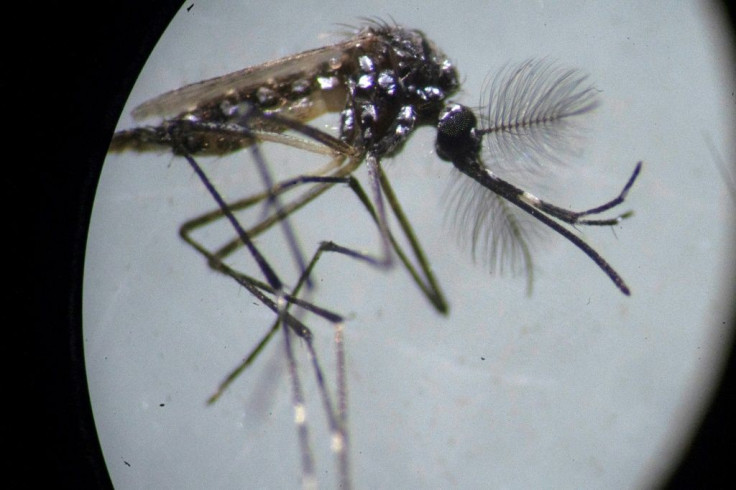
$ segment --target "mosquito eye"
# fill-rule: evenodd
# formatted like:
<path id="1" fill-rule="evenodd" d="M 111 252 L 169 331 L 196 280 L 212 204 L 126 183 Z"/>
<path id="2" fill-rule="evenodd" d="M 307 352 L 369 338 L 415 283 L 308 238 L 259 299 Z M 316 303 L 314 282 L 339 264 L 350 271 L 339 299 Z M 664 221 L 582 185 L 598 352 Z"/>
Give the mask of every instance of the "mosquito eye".
<path id="1" fill-rule="evenodd" d="M 477 154 L 480 142 L 475 130 L 477 123 L 476 117 L 470 109 L 460 104 L 450 104 L 441 111 L 437 125 L 436 154 L 445 161 L 455 161 L 456 159 Z"/>

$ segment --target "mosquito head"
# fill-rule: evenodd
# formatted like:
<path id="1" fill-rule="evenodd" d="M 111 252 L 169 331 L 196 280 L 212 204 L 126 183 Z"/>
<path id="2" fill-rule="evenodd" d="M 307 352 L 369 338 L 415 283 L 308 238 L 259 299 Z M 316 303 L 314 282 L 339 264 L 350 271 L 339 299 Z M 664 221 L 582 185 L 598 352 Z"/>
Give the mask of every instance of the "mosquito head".
<path id="1" fill-rule="evenodd" d="M 435 146 L 437 155 L 444 160 L 453 162 L 456 166 L 469 159 L 475 159 L 480 151 L 481 140 L 476 130 L 478 120 L 472 110 L 465 106 L 455 103 L 451 103 L 444 107 L 440 113 L 437 125 L 437 137 Z"/>

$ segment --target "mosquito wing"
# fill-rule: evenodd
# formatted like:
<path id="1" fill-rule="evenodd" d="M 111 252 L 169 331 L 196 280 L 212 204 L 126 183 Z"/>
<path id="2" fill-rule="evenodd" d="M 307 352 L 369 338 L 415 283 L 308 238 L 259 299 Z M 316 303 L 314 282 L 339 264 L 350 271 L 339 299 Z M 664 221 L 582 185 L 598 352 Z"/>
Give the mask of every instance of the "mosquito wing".
<path id="1" fill-rule="evenodd" d="M 278 104 L 278 100 L 267 100 L 286 96 L 285 92 L 294 93 L 304 92 L 301 97 L 309 96 L 309 87 L 299 86 L 303 82 L 315 80 L 324 84 L 322 88 L 336 88 L 329 84 L 336 81 L 329 79 L 329 73 L 335 73 L 350 56 L 351 49 L 370 40 L 373 36 L 370 31 L 364 31 L 345 41 L 328 46 L 318 48 L 264 63 L 221 76 L 191 84 L 160 95 L 143 103 L 133 110 L 133 117 L 138 120 L 156 116 L 166 118 L 188 113 L 200 112 L 210 105 L 229 99 L 239 101 L 251 99 L 266 104 Z"/>

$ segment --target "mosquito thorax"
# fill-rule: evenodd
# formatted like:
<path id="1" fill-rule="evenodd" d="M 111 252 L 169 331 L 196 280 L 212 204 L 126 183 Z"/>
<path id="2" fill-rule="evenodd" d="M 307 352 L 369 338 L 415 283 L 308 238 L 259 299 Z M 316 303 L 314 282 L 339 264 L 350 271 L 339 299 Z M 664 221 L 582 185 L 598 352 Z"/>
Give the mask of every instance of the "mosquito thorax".
<path id="1" fill-rule="evenodd" d="M 452 103 L 444 107 L 440 113 L 437 124 L 436 154 L 442 159 L 456 163 L 470 157 L 477 155 L 480 149 L 481 141 L 476 131 L 477 119 L 472 110 L 460 104 Z"/>
<path id="2" fill-rule="evenodd" d="M 345 141 L 363 146 L 370 152 L 380 156 L 390 154 L 398 150 L 416 126 L 433 122 L 449 96 L 459 88 L 458 74 L 451 62 L 421 31 L 406 29 L 400 26 L 372 25 L 366 28 L 373 37 L 357 47 L 354 55 L 354 65 L 346 75 L 346 84 L 349 94 L 348 103 L 341 114 L 341 136 Z"/>

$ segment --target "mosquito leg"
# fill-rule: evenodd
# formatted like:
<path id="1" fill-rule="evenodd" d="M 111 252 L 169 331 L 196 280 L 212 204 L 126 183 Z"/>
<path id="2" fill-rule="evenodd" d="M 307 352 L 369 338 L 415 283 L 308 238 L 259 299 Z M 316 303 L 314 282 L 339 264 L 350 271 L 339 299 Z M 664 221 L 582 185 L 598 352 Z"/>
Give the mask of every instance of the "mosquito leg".
<path id="1" fill-rule="evenodd" d="M 382 267 L 390 266 L 391 248 L 395 249 L 412 276 L 439 311 L 446 311 L 446 306 L 411 228 L 375 156 L 368 156 L 369 172 L 373 200 L 369 199 L 356 179 L 350 176 L 361 160 L 350 158 L 348 164 L 327 176 L 302 176 L 273 185 L 266 179 L 268 190 L 255 198 L 244 200 L 243 208 L 264 201 L 276 210 L 274 214 L 246 232 L 233 215 L 234 206 L 226 204 L 191 157 L 188 160 L 217 202 L 220 210 L 185 224 L 180 232 L 186 240 L 207 257 L 214 268 L 240 282 L 279 315 L 274 325 L 242 363 L 229 374 L 209 401 L 214 402 L 220 395 L 257 356 L 273 336 L 280 325 L 289 325 L 284 330 L 286 354 L 289 365 L 289 374 L 292 381 L 292 398 L 302 454 L 302 467 L 305 486 L 314 480 L 314 463 L 309 442 L 303 393 L 290 339 L 292 330 L 306 343 L 332 433 L 332 447 L 338 461 L 339 472 L 344 487 L 349 485 L 349 458 L 347 428 L 347 386 L 345 376 L 345 359 L 342 318 L 329 316 L 324 310 L 298 299 L 299 288 L 308 283 L 314 265 L 324 251 L 333 251 Z M 292 296 L 286 295 L 280 282 L 276 283 L 265 271 L 253 250 L 257 251 L 252 242 L 253 237 L 278 223 L 336 183 L 347 183 L 366 208 L 378 226 L 383 244 L 383 257 L 378 258 L 329 242 L 324 242 L 303 272 Z M 213 254 L 189 237 L 191 230 L 222 217 L 228 219 L 238 235 L 236 247 L 242 244 L 249 249 L 267 278 L 268 284 L 257 281 L 228 267 L 221 259 L 234 250 L 218 251 Z M 333 322 L 337 363 L 337 412 L 330 397 L 316 352 L 312 344 L 311 332 L 288 313 L 291 305 L 299 305 Z M 416 255 L 433 291 L 432 296 L 389 231 L 386 210 L 383 201 L 382 191 L 387 192 L 389 203 L 396 216 Z M 282 207 L 276 197 L 290 188 L 309 183 L 316 185 L 290 204 Z M 274 294 L 276 301 L 263 297 L 265 293 Z M 260 153 L 254 153 L 254 158 L 263 163 Z"/>
<path id="2" fill-rule="evenodd" d="M 316 482 L 313 457 L 309 441 L 304 395 L 291 342 L 290 332 L 294 331 L 306 342 L 314 368 L 333 434 L 333 447 L 344 448 L 345 432 L 342 423 L 336 420 L 335 412 L 324 382 L 324 377 L 313 346 L 311 333 L 307 327 L 287 312 L 292 302 L 284 291 L 282 283 L 252 242 L 248 234 L 241 226 L 194 158 L 185 154 L 185 158 L 218 204 L 224 216 L 236 231 L 239 237 L 256 261 L 269 284 L 244 279 L 248 277 L 238 273 L 221 262 L 217 269 L 235 279 L 243 285 L 263 303 L 277 312 L 278 317 L 275 325 L 240 366 L 229 375 L 209 401 L 214 402 L 226 388 L 252 361 L 269 340 L 279 325 L 283 324 L 284 339 L 289 373 L 292 384 L 292 397 L 295 421 L 297 425 L 302 456 L 303 486 L 312 488 Z M 310 268 L 304 268 L 298 287 L 308 282 Z M 341 324 L 343 319 L 336 315 L 322 315 Z M 275 294 L 275 302 L 263 294 L 262 289 Z M 349 484 L 349 479 L 344 475 L 343 482 Z M 339 393 L 346 391 L 343 386 Z M 344 360 L 339 365 L 344 366 Z M 339 377 L 344 381 L 344 375 Z"/>
<path id="3" fill-rule="evenodd" d="M 344 328 L 344 319 L 338 315 L 322 315 L 333 324 L 336 356 L 338 406 L 336 410 L 325 381 L 325 376 L 313 344 L 312 335 L 300 335 L 307 348 L 331 432 L 331 448 L 337 457 L 340 480 L 340 488 L 350 488 L 347 424 L 347 389 L 345 373 Z M 286 353 L 290 378 L 292 382 L 292 399 L 302 455 L 303 486 L 311 488 L 315 484 L 314 463 L 308 436 L 307 419 L 305 400 L 291 341 L 291 332 L 295 329 L 283 328 Z M 322 243 L 301 275 L 290 298 L 280 298 L 279 316 L 262 340 L 236 369 L 231 372 L 207 403 L 213 403 L 239 374 L 252 363 L 257 355 L 283 324 L 283 318 L 293 318 L 287 311 L 293 306 L 302 306 L 303 301 L 297 297 L 306 283 L 322 253 L 330 249 Z M 264 300 L 267 305 L 278 308 L 272 301 Z"/>
<path id="4" fill-rule="evenodd" d="M 447 303 L 431 270 L 429 263 L 391 186 L 380 165 L 376 162 L 374 174 L 381 191 L 385 194 L 386 200 L 397 219 L 400 229 L 408 241 L 412 252 L 418 263 L 421 275 L 417 270 L 388 228 L 387 224 L 381 225 L 382 222 L 387 223 L 385 207 L 382 218 L 380 212 L 365 192 L 357 179 L 351 176 L 347 177 L 345 181 L 373 219 L 377 225 L 384 238 L 396 254 L 422 292 L 439 312 L 446 313 L 448 308 Z M 344 254 L 376 266 L 385 266 L 381 259 L 334 244 L 332 246 Z M 333 177 L 322 178 L 314 177 L 297 178 L 293 181 L 303 179 L 316 182 L 325 179 L 337 179 Z M 328 180 L 332 183 L 336 181 Z"/>
<path id="5" fill-rule="evenodd" d="M 377 267 L 388 268 L 392 265 L 388 223 L 381 188 L 381 181 L 380 176 L 382 173 L 379 165 L 379 161 L 376 155 L 368 154 L 366 159 L 371 188 L 373 195 L 373 200 L 377 213 L 377 223 L 381 237 L 382 247 L 382 257 L 374 262 Z"/>
<path id="6" fill-rule="evenodd" d="M 269 342 L 282 323 L 288 326 L 301 338 L 311 345 L 312 334 L 308 327 L 289 313 L 288 306 L 256 346 L 222 381 L 213 395 L 208 399 L 208 403 L 214 403 L 235 380 L 256 358 Z M 223 264 L 223 273 L 234 279 L 271 310 L 279 315 L 278 302 L 268 297 L 277 293 L 267 285 L 253 279 L 246 275 L 234 270 Z M 334 324 L 345 322 L 342 316 L 297 298 L 298 289 L 290 295 L 283 295 L 283 300 L 289 305 L 293 305 L 315 314 Z"/>
<path id="7" fill-rule="evenodd" d="M 391 209 L 396 217 L 402 232 L 408 241 L 412 252 L 418 263 L 421 271 L 421 275 L 409 259 L 388 228 L 385 209 L 382 199 L 371 201 L 356 178 L 350 177 L 345 181 L 361 202 L 378 226 L 387 244 L 393 249 L 420 289 L 439 312 L 443 313 L 447 312 L 447 304 L 434 276 L 420 244 L 389 182 L 378 161 L 374 158 L 373 177 L 373 186 L 379 186 L 379 190 L 374 189 L 374 194 L 379 196 L 383 193 Z M 341 248 L 342 253 L 378 266 L 383 266 L 382 260 L 357 251 Z M 319 177 L 307 180 L 320 181 Z M 384 256 L 391 253 L 385 251 Z M 340 248 L 337 244 L 333 247 Z"/>
<path id="8" fill-rule="evenodd" d="M 258 264 L 269 284 L 276 292 L 276 306 L 278 314 L 278 323 L 285 321 L 288 315 L 287 303 L 283 295 L 283 284 L 252 242 L 250 238 L 234 216 L 222 198 L 191 155 L 185 154 L 186 159 L 200 178 L 242 241 Z M 314 461 L 309 443 L 308 428 L 306 424 L 306 411 L 303 393 L 290 340 L 290 333 L 291 329 L 286 326 L 282 329 L 284 333 L 285 346 L 290 376 L 292 383 L 292 396 L 295 421 L 297 425 L 302 456 L 303 486 L 308 487 L 313 487 L 316 480 L 314 468 Z M 299 334 L 311 346 L 311 332 L 305 327 Z M 254 288 L 250 288 L 252 293 Z M 267 304 L 271 303 L 263 301 Z"/>
<path id="9" fill-rule="evenodd" d="M 236 271 L 225 264 L 215 257 L 203 247 L 195 242 L 195 247 L 209 259 L 211 264 L 215 264 L 217 270 L 233 278 L 246 288 L 263 303 L 273 310 L 278 312 L 281 320 L 291 327 L 298 336 L 306 339 L 311 338 L 311 333 L 308 328 L 290 316 L 286 312 L 282 313 L 283 308 L 278 308 L 279 299 L 289 302 L 291 297 L 283 291 L 283 284 L 271 267 L 252 242 L 249 236 L 229 209 L 219 193 L 214 187 L 195 160 L 189 155 L 184 156 L 200 178 L 215 200 L 220 206 L 224 216 L 228 219 L 240 238 L 256 261 L 269 284 L 263 283 Z M 340 316 L 305 302 L 299 302 L 301 306 L 329 320 L 334 320 Z M 276 303 L 266 297 L 263 291 L 274 295 L 277 299 Z"/>
<path id="10" fill-rule="evenodd" d="M 282 206 L 283 213 L 290 216 L 338 182 L 347 184 L 377 224 L 381 221 L 371 200 L 362 188 L 358 180 L 349 174 L 358 166 L 351 161 L 330 176 L 314 176 L 310 175 L 300 176 L 280 182 L 268 191 L 228 204 L 228 208 L 233 212 L 247 208 L 267 198 L 269 193 L 279 195 L 295 187 L 311 183 L 316 185 L 298 198 Z M 447 312 L 447 304 L 429 265 L 428 261 L 388 180 L 379 165 L 377 173 L 381 188 L 391 209 L 397 218 L 401 230 L 407 240 L 419 266 L 419 272 L 387 228 L 389 243 L 420 289 L 438 311 L 443 313 Z M 215 268 L 227 256 L 234 252 L 242 243 L 238 237 L 211 254 L 191 237 L 191 233 L 199 228 L 222 218 L 224 214 L 220 208 L 189 221 L 181 227 L 180 234 L 184 240 L 209 258 L 211 255 L 218 259 L 212 263 Z M 246 231 L 249 237 L 256 237 L 278 222 L 278 216 L 273 214 Z M 380 263 L 380 259 L 371 258 L 362 254 L 356 255 L 363 255 L 364 260 L 372 264 Z"/>
<path id="11" fill-rule="evenodd" d="M 208 399 L 208 403 L 214 403 L 227 388 L 255 359 L 272 337 L 281 322 L 290 327 L 298 336 L 306 341 L 311 342 L 312 335 L 308 327 L 285 311 L 280 313 L 276 302 L 267 295 L 276 296 L 280 295 L 287 303 L 296 305 L 321 317 L 331 322 L 342 322 L 343 318 L 335 313 L 299 299 L 294 295 L 290 295 L 278 290 L 271 285 L 257 280 L 230 267 L 219 258 L 190 237 L 186 229 L 182 227 L 181 234 L 187 242 L 199 252 L 206 257 L 211 266 L 216 270 L 232 278 L 273 311 L 279 315 L 279 319 L 243 361 L 227 375 L 213 395 Z M 220 209 L 216 217 L 208 216 L 206 221 L 232 214 Z"/>
<path id="12" fill-rule="evenodd" d="M 290 249 L 300 271 L 305 269 L 304 257 L 302 253 L 298 242 L 287 216 L 282 209 L 278 196 L 274 193 L 269 191 L 267 197 L 267 202 L 268 206 L 276 210 L 276 215 L 280 223 Z M 256 144 L 251 146 L 251 151 L 262 179 L 265 188 L 269 190 L 273 188 L 273 180 L 262 156 L 259 146 Z M 311 281 L 307 277 L 307 287 L 312 287 Z"/>
<path id="13" fill-rule="evenodd" d="M 301 176 L 278 183 L 265 191 L 227 204 L 228 208 L 232 213 L 246 209 L 267 199 L 271 196 L 278 196 L 296 186 L 312 182 L 317 184 L 307 191 L 298 199 L 283 206 L 279 206 L 281 211 L 263 219 L 245 232 L 249 237 L 254 238 L 307 204 L 326 191 L 335 183 L 345 182 L 343 176 L 352 172 L 361 162 L 351 160 L 346 166 L 344 157 L 336 157 L 324 170 L 335 170 L 331 176 Z M 203 248 L 190 236 L 193 231 L 221 219 L 225 213 L 219 207 L 214 210 L 186 222 L 181 226 L 179 231 L 181 238 L 201 252 Z M 227 243 L 211 254 L 221 261 L 244 244 L 237 235 L 233 240 Z M 209 265 L 216 269 L 216 262 Z"/>
<path id="14" fill-rule="evenodd" d="M 268 263 L 255 246 L 246 232 L 234 216 L 221 196 L 212 184 L 202 169 L 191 155 L 185 153 L 184 157 L 193 169 L 205 186 L 222 211 L 224 215 L 228 220 L 237 233 L 239 238 L 248 249 L 263 274 L 266 278 L 270 286 L 277 290 L 282 289 L 282 284 L 280 280 Z"/>
<path id="15" fill-rule="evenodd" d="M 315 373 L 331 433 L 331 448 L 337 460 L 338 470 L 340 477 L 340 488 L 350 488 L 349 453 L 349 439 L 347 429 L 347 383 L 345 373 L 346 366 L 344 344 L 344 321 L 333 321 L 334 340 L 336 359 L 337 393 L 337 411 L 324 381 L 324 375 L 311 341 L 307 341 L 307 346 Z M 294 288 L 294 296 L 298 295 L 306 280 L 312 273 L 314 268 L 324 252 L 331 251 L 345 254 L 354 258 L 365 259 L 361 254 L 356 254 L 344 247 L 340 247 L 332 242 L 323 242 L 319 246 Z M 286 305 L 288 309 L 292 305 Z"/>
<path id="16" fill-rule="evenodd" d="M 381 256 L 377 258 L 364 255 L 365 259 L 379 267 L 391 266 L 391 247 L 395 250 L 400 259 L 422 291 L 437 310 L 443 313 L 447 311 L 447 304 L 432 273 L 423 251 L 380 166 L 377 156 L 368 154 L 366 158 L 376 213 L 371 212 L 372 205 L 362 197 L 355 186 L 351 186 L 373 217 L 379 228 L 383 248 Z M 271 125 L 294 131 L 316 143 L 314 151 L 320 148 L 331 149 L 337 156 L 328 168 L 338 167 L 331 176 L 319 175 L 324 179 L 311 179 L 305 176 L 271 186 L 261 195 L 261 199 L 266 198 L 270 201 L 290 187 L 309 182 L 322 182 L 300 198 L 286 206 L 274 206 L 279 212 L 263 220 L 247 232 L 250 237 L 255 237 L 277 222 L 282 222 L 288 216 L 327 190 L 334 183 L 340 181 L 339 177 L 347 177 L 360 165 L 363 155 L 355 155 L 352 147 L 324 132 L 305 124 L 273 114 L 266 114 L 255 107 L 250 107 L 243 115 L 240 125 L 202 123 L 198 129 L 204 131 L 215 131 L 220 135 L 233 139 L 240 138 L 256 139 L 260 137 L 246 127 L 254 120 L 266 121 Z M 382 193 L 386 193 L 386 198 L 393 211 L 419 265 L 423 279 L 390 234 Z M 239 247 L 241 242 L 239 238 L 227 244 L 215 253 L 216 257 L 223 258 Z M 180 232 L 187 242 L 187 232 L 205 221 L 198 219 L 185 223 Z M 242 203 L 244 208 L 260 200 L 255 196 Z M 283 140 L 284 144 L 301 147 L 301 142 Z M 239 208 L 239 202 L 228 205 L 232 212 Z M 342 166 L 338 163 L 348 157 L 348 163 Z M 212 219 L 218 219 L 216 213 Z M 330 181 L 330 176 L 336 180 Z"/>
<path id="17" fill-rule="evenodd" d="M 446 303 L 438 288 L 422 251 L 387 179 L 376 162 L 373 175 L 374 193 L 380 196 L 380 189 L 376 192 L 376 186 L 380 185 L 386 193 L 388 201 L 412 247 L 429 283 L 427 288 L 401 248 L 389 232 L 384 207 L 377 211 L 357 180 L 352 177 L 314 176 L 303 176 L 281 182 L 279 191 L 302 184 L 315 183 L 325 187 L 338 183 L 347 183 L 378 225 L 385 243 L 390 243 L 402 262 L 425 294 L 440 312 L 447 311 Z M 342 318 L 336 317 L 329 318 L 323 312 L 321 316 L 333 322 L 337 377 L 337 412 L 331 399 L 317 355 L 312 343 L 312 335 L 300 335 L 306 343 L 332 435 L 331 446 L 337 461 L 342 488 L 350 488 L 349 439 L 347 431 L 347 383 L 345 375 L 344 324 Z M 279 311 L 279 318 L 251 353 L 229 374 L 209 401 L 214 402 L 221 394 L 253 361 L 276 332 L 282 320 L 290 318 L 288 311 L 292 304 L 301 306 L 297 296 L 323 252 L 328 251 L 340 253 L 376 265 L 382 265 L 375 258 L 339 245 L 333 242 L 323 242 L 304 271 L 291 297 L 287 297 L 284 309 Z M 314 465 L 308 438 L 303 395 L 290 342 L 289 328 L 284 330 L 296 421 L 298 428 L 302 456 L 303 482 L 307 486 L 314 476 Z M 244 281 L 246 277 L 227 267 L 218 259 L 220 271 L 252 287 L 252 281 Z M 308 193 L 301 201 L 308 202 L 322 192 L 321 188 L 312 195 Z M 298 208 L 286 206 L 289 214 Z M 269 285 L 259 284 L 265 290 Z M 198 250 L 208 253 L 199 245 Z M 270 190 L 271 195 L 277 194 L 275 190 Z M 183 226 L 182 234 L 187 235 Z M 260 200 L 248 201 L 254 203 Z"/>
<path id="18" fill-rule="evenodd" d="M 429 300 L 440 313 L 447 313 L 448 307 L 446 300 L 435 278 L 425 254 L 388 180 L 379 166 L 379 178 L 388 203 L 397 219 L 401 230 L 409 243 L 423 276 L 422 278 L 389 231 L 388 236 L 393 248 L 417 285 Z"/>
<path id="19" fill-rule="evenodd" d="M 310 337 L 304 339 L 311 357 L 314 370 L 332 434 L 332 447 L 337 459 L 343 486 L 349 485 L 349 459 L 347 425 L 347 386 L 345 376 L 345 357 L 343 335 L 344 323 L 341 318 L 332 318 L 337 362 L 337 413 L 324 380 L 324 375 Z M 289 307 L 299 304 L 298 294 L 321 256 L 325 252 L 336 252 L 375 265 L 379 263 L 374 257 L 328 241 L 322 243 L 305 269 L 293 291 L 292 296 L 287 299 L 282 315 L 287 316 Z M 288 346 L 287 356 L 290 360 L 290 376 L 292 380 L 295 411 L 300 434 L 303 456 L 303 467 L 305 475 L 311 475 L 310 449 L 304 435 L 306 428 L 303 417 L 303 398 L 296 368 L 291 362 L 293 353 Z M 363 190 L 358 181 L 350 176 L 345 178 L 303 176 L 283 183 L 284 187 L 305 183 L 333 184 L 342 181 L 348 184 L 376 222 L 380 222 L 379 213 Z M 374 175 L 384 189 L 388 189 L 389 201 L 393 210 L 397 211 L 397 216 L 402 225 L 402 229 L 407 230 L 413 245 L 421 252 L 411 230 L 387 180 L 381 171 L 380 167 L 376 167 L 377 171 Z M 281 320 L 280 317 L 261 342 L 237 368 L 224 381 L 213 400 L 249 365 L 278 328 Z M 388 236 L 387 240 L 396 251 L 415 277 L 416 273 L 400 247 L 388 232 L 388 228 L 384 227 Z M 228 271 L 228 276 L 237 277 L 236 271 Z M 426 268 L 426 259 L 423 259 Z"/>
<path id="20" fill-rule="evenodd" d="M 311 189 L 304 197 L 280 207 L 280 213 L 276 213 L 263 219 L 251 228 L 247 230 L 247 234 L 252 238 L 256 237 L 278 223 L 281 217 L 290 215 L 327 190 L 336 183 L 345 183 L 346 179 L 342 177 L 327 177 L 302 176 L 276 184 L 270 191 L 263 192 L 228 204 L 229 209 L 234 212 L 246 209 L 265 200 L 270 193 L 277 196 L 297 185 L 311 183 L 317 183 L 321 184 Z M 190 234 L 197 229 L 219 220 L 224 216 L 222 209 L 218 208 L 212 211 L 188 221 L 180 227 L 180 236 L 188 243 L 198 249 L 196 242 Z M 211 254 L 221 260 L 230 255 L 243 244 L 239 237 L 235 238 L 219 248 Z"/>
<path id="21" fill-rule="evenodd" d="M 272 192 L 273 183 L 257 142 L 257 136 L 250 128 L 251 123 L 266 120 L 272 125 L 297 130 L 312 139 L 318 144 L 287 137 L 281 140 L 287 144 L 294 144 L 301 147 L 310 147 L 317 152 L 319 148 L 330 149 L 336 154 L 340 150 L 347 153 L 351 148 L 343 142 L 325 133 L 302 124 L 273 115 L 268 116 L 252 105 L 248 105 L 244 109 L 237 123 L 225 123 L 202 121 L 186 121 L 186 132 L 193 134 L 216 134 L 221 144 L 240 145 L 249 146 L 267 192 L 266 205 L 277 210 L 276 215 L 281 226 L 292 254 L 300 270 L 305 268 L 304 258 L 286 213 L 282 211 L 277 195 Z M 190 160 L 191 156 L 186 147 L 186 139 L 180 142 L 181 136 L 176 136 L 179 131 L 177 124 L 172 124 L 169 129 L 175 153 L 181 154 Z M 214 187 L 209 184 L 208 188 L 226 217 L 232 222 L 223 200 L 216 197 Z M 242 240 L 242 235 L 246 234 L 233 225 L 244 244 L 250 248 L 246 240 Z M 203 174 L 200 168 L 197 174 L 202 178 Z M 258 260 L 252 249 L 251 254 Z M 263 266 L 259 265 L 264 272 Z"/>
<path id="22" fill-rule="evenodd" d="M 333 431 L 332 448 L 336 455 L 343 486 L 349 485 L 349 459 L 347 425 L 347 385 L 345 377 L 345 355 L 343 341 L 344 322 L 333 322 L 337 363 L 337 404 L 338 410 L 336 415 L 327 389 L 322 381 L 323 377 L 316 355 L 311 345 L 311 339 L 307 343 L 313 362 L 313 366 L 320 388 L 326 412 L 330 418 L 328 422 Z M 296 296 L 324 252 L 333 252 L 374 265 L 381 264 L 373 257 L 329 240 L 321 243 L 299 281 L 294 289 L 294 296 Z M 387 195 L 392 209 L 397 213 L 397 217 L 402 224 L 402 228 L 415 249 L 415 254 L 418 250 L 423 269 L 428 267 L 416 240 L 386 178 L 377 166 L 375 176 L 384 189 L 388 189 Z M 376 222 L 380 222 L 379 213 L 356 180 L 351 178 L 349 184 Z M 417 282 L 423 286 L 406 256 L 385 226 L 386 239 L 397 252 Z M 444 305 L 444 300 L 437 289 L 437 295 Z M 432 275 L 428 273 L 431 280 L 430 284 L 434 284 Z"/>
<path id="23" fill-rule="evenodd" d="M 338 403 L 336 412 L 326 387 L 323 381 L 324 377 L 315 351 L 312 346 L 311 335 L 299 335 L 304 339 L 311 356 L 315 373 L 326 410 L 330 419 L 329 423 L 332 428 L 332 446 L 339 461 L 340 475 L 349 475 L 349 462 L 347 427 L 347 388 L 344 374 L 345 358 L 343 339 L 344 322 L 342 318 L 308 303 L 304 304 L 298 297 L 299 292 L 323 252 L 328 251 L 338 252 L 369 263 L 375 263 L 374 259 L 363 254 L 338 245 L 333 242 L 324 242 L 319 248 L 303 273 L 291 296 L 284 296 L 287 303 L 284 313 L 285 318 L 289 319 L 288 309 L 293 305 L 315 313 L 332 322 L 335 334 L 335 346 L 337 359 L 338 387 L 337 391 Z M 283 189 L 301 184 L 312 183 L 331 185 L 337 183 L 346 183 L 364 205 L 374 220 L 378 221 L 377 212 L 358 181 L 351 176 L 345 177 L 328 177 L 301 176 L 278 184 Z M 275 333 L 279 327 L 280 318 L 250 353 L 223 381 L 209 401 L 214 402 L 224 391 L 255 359 Z M 258 282 L 220 262 L 219 270 L 247 287 L 256 287 L 268 293 L 275 292 L 267 284 Z M 386 191 L 392 209 L 400 211 L 398 217 L 403 227 L 409 224 L 401 210 L 385 175 L 380 172 L 381 184 Z M 402 249 L 396 242 L 393 236 L 389 236 L 390 242 L 415 279 L 419 281 L 417 275 Z M 198 250 L 208 256 L 209 252 L 197 244 Z M 346 476 L 342 479 L 346 485 L 350 481 Z M 414 239 L 413 246 L 418 247 Z M 259 201 L 255 198 L 251 203 Z M 291 373 L 292 378 L 297 373 Z"/>
<path id="24" fill-rule="evenodd" d="M 347 388 L 344 340 L 344 321 L 333 322 L 335 353 L 336 357 L 337 409 L 336 413 L 328 391 L 323 381 L 324 377 L 316 355 L 311 345 L 308 345 L 326 412 L 329 418 L 328 423 L 331 430 L 331 448 L 337 459 L 340 478 L 340 488 L 350 489 L 349 450 L 349 439 L 347 429 Z M 321 244 L 309 263 L 294 289 L 295 296 L 299 291 L 306 278 L 310 276 L 321 255 L 325 249 Z"/>
<path id="25" fill-rule="evenodd" d="M 190 237 L 191 230 L 212 221 L 228 216 L 232 221 L 232 210 L 229 205 L 226 209 L 219 208 L 216 212 L 210 213 L 187 223 L 180 229 L 180 233 L 187 243 L 191 245 L 206 257 L 213 268 L 237 281 L 241 285 L 247 289 L 263 303 L 279 315 L 279 319 L 243 361 L 231 371 L 221 383 L 215 393 L 209 398 L 208 403 L 214 403 L 229 386 L 256 358 L 273 336 L 282 321 L 290 327 L 301 338 L 311 345 L 311 333 L 305 325 L 290 315 L 286 309 L 282 312 L 278 311 L 277 302 L 265 295 L 277 296 L 279 293 L 288 305 L 293 304 L 313 313 L 333 323 L 343 323 L 343 318 L 339 315 L 297 298 L 296 296 L 277 291 L 273 286 L 262 282 L 229 267 L 222 261 L 220 256 L 211 252 Z M 312 182 L 331 185 L 340 182 L 346 182 L 344 177 L 319 177 L 303 176 L 280 184 L 280 188 L 287 188 L 302 183 Z M 268 193 L 264 193 L 253 199 L 244 200 L 246 207 L 261 201 L 266 198 Z M 245 231 L 245 236 L 250 239 L 251 233 Z M 243 242 L 238 237 L 238 241 L 242 246 Z M 239 236 L 243 234 L 241 230 Z"/>
<path id="26" fill-rule="evenodd" d="M 402 230 L 409 241 L 413 251 L 429 284 L 425 285 L 404 252 L 388 229 L 385 210 L 380 199 L 371 201 L 355 178 L 350 177 L 347 183 L 365 207 L 378 226 L 387 244 L 386 249 L 390 245 L 425 294 L 440 312 L 447 311 L 446 303 L 435 281 L 423 252 L 395 195 L 377 160 L 375 160 L 372 174 L 374 185 L 374 195 L 380 196 L 380 191 L 385 192 L 387 199 L 399 222 Z M 345 356 L 343 345 L 343 322 L 334 323 L 338 379 L 338 423 L 333 434 L 333 449 L 337 456 L 341 470 L 341 475 L 349 475 L 347 423 L 347 387 L 344 375 Z M 381 261 L 374 257 L 327 240 L 321 243 L 294 290 L 295 296 L 324 252 L 335 252 L 372 265 L 382 265 Z M 320 388 L 328 414 L 332 406 L 326 388 Z M 315 353 L 313 358 L 317 379 L 321 378 L 319 365 Z"/>
<path id="27" fill-rule="evenodd" d="M 284 335 L 284 343 L 288 365 L 289 376 L 291 380 L 292 388 L 292 400 L 294 412 L 294 418 L 297 429 L 301 451 L 302 483 L 303 488 L 315 488 L 317 481 L 314 468 L 314 460 L 309 441 L 307 421 L 306 405 L 293 350 L 291 343 L 290 328 L 282 328 Z M 282 310 L 285 314 L 285 305 Z M 311 347 L 311 338 L 308 343 Z M 276 323 L 280 323 L 280 318 Z"/>

